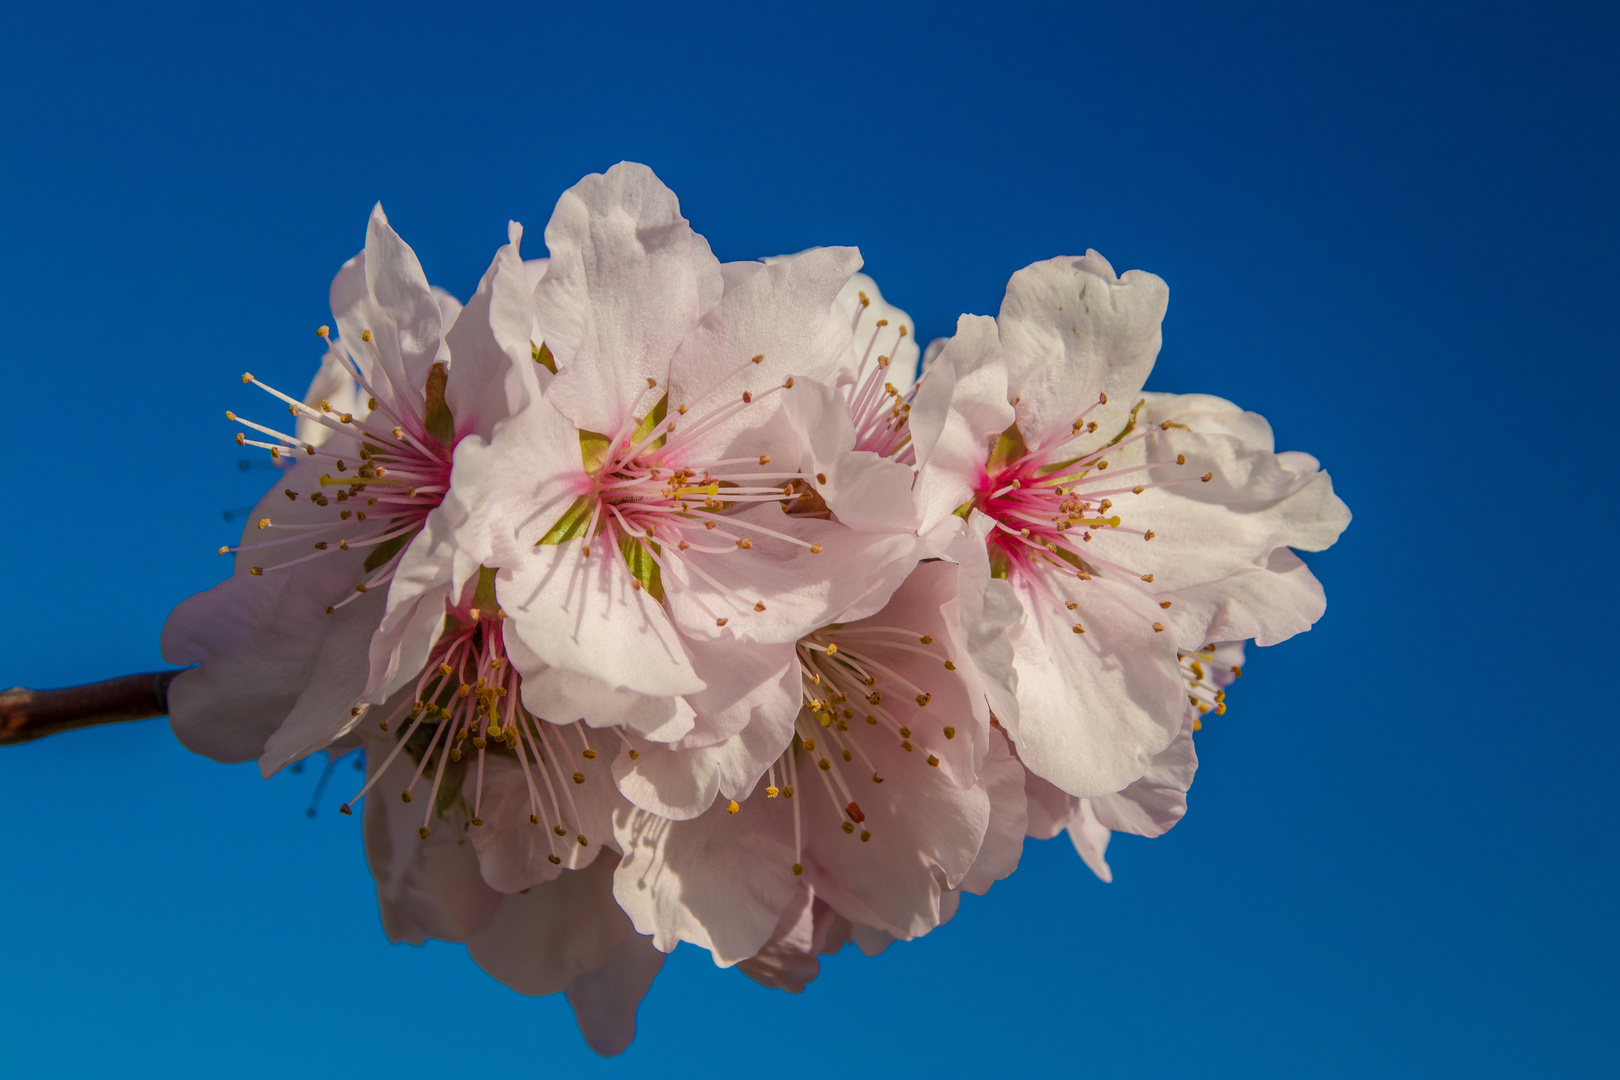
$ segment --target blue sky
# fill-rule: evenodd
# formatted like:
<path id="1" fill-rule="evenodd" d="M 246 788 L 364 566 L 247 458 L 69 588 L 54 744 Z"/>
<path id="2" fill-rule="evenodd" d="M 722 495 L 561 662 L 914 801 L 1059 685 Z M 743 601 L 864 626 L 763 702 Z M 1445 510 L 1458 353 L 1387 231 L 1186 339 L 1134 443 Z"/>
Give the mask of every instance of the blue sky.
<path id="1" fill-rule="evenodd" d="M 1091 248 L 1167 279 L 1172 299 L 1153 389 L 1218 393 L 1270 418 L 1280 446 L 1319 456 L 1356 518 L 1336 548 L 1308 560 L 1329 591 L 1328 615 L 1309 635 L 1253 654 L 1226 716 L 1205 726 L 1189 818 L 1162 840 L 1116 839 L 1112 886 L 1094 881 L 1064 840 L 1027 846 L 1021 870 L 933 935 L 872 960 L 841 954 L 801 998 L 768 991 L 680 949 L 643 1006 L 638 1043 L 613 1062 L 586 1051 L 560 999 L 522 999 L 482 975 L 458 946 L 391 947 L 381 933 L 355 821 L 333 813 L 355 774 L 338 776 L 310 820 L 311 771 L 270 779 L 187 755 L 158 720 L 0 750 L 0 786 L 12 810 L 0 862 L 0 1038 L 16 1075 L 429 1075 L 450 1070 L 901 1075 L 925 1070 L 1080 1076 L 1602 1075 L 1620 1052 L 1614 816 L 1620 737 L 1606 628 L 1615 610 L 1611 403 L 1615 398 L 1617 27 L 1612 11 L 1566 7 L 1208 5 L 588 5 L 176 7 L 122 12 L 96 5 L 0 8 L 0 308 L 12 509 L 0 538 L 2 683 L 52 687 L 161 666 L 156 636 L 169 607 L 225 572 L 214 555 L 270 476 L 243 461 L 221 412 L 255 403 L 239 372 L 296 387 L 312 373 L 331 274 L 362 245 L 367 211 L 379 199 L 436 281 L 466 297 L 514 218 L 528 225 L 531 255 L 559 192 L 625 157 L 653 165 L 725 260 L 849 242 L 925 339 L 949 332 L 959 311 L 994 313 L 1008 275 L 1033 260 Z"/>

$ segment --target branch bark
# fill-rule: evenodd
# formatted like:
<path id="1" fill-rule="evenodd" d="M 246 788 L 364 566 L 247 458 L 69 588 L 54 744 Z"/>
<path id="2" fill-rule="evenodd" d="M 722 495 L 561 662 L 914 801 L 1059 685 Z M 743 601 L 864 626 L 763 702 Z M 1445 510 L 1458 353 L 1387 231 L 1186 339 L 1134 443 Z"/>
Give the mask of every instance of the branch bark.
<path id="1" fill-rule="evenodd" d="M 39 691 L 18 687 L 0 693 L 0 746 L 13 745 L 80 728 L 163 716 L 168 712 L 167 691 L 178 670 L 130 675 L 73 687 Z"/>

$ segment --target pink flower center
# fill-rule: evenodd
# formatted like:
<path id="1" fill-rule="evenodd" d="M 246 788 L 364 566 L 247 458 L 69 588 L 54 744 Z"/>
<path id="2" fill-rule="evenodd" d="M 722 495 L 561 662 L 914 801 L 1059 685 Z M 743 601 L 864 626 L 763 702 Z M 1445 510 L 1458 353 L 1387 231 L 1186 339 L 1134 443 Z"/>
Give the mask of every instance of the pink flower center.
<path id="1" fill-rule="evenodd" d="M 252 575 L 288 568 L 332 552 L 371 548 L 362 578 L 347 597 L 327 606 L 328 613 L 390 580 L 404 547 L 447 493 L 455 438 L 447 413 L 429 418 L 434 407 L 442 408 L 443 366 L 437 364 L 426 391 L 399 392 L 384 375 L 374 387 L 349 355 L 350 372 L 368 396 L 366 412 L 358 415 L 333 409 L 326 400 L 314 405 L 299 401 L 245 373 L 243 379 L 286 403 L 290 414 L 356 440 L 360 445 L 345 456 L 330 447 L 330 439 L 318 444 L 227 413 L 227 417 L 276 440 L 271 443 L 237 434 L 236 443 L 268 449 L 274 461 L 282 462 L 300 453 L 326 466 L 313 491 L 283 490 L 290 502 L 306 499 L 330 513 L 326 521 L 279 524 L 267 516 L 256 523 L 269 539 L 219 550 L 219 554 L 264 550 L 271 556 L 293 556 L 249 569 Z"/>
<path id="2" fill-rule="evenodd" d="M 1157 487 L 1209 478 L 1192 476 L 1154 482 L 1144 475 L 1158 466 L 1186 464 L 1184 456 L 1119 468 L 1109 460 L 1147 437 L 1150 431 L 1131 432 L 1136 425 L 1136 409 L 1123 432 L 1105 444 L 1087 415 L 1106 400 L 1106 395 L 1073 422 L 1071 432 L 1018 454 L 1017 441 L 1004 436 L 1001 446 L 1015 445 L 1005 462 L 992 461 L 977 483 L 974 506 L 996 522 L 987 540 L 994 569 L 1072 613 L 1080 606 L 1052 585 L 1057 578 L 1091 584 L 1099 579 L 1124 584 L 1125 590 L 1103 590 L 1103 594 L 1122 603 L 1161 633 L 1165 627 L 1152 616 L 1172 606 L 1142 587 L 1154 578 L 1133 565 L 1141 558 L 1125 546 L 1126 538 L 1150 542 L 1156 534 L 1151 528 L 1128 527 L 1115 502 Z M 1073 623 L 1075 634 L 1086 632 L 1079 621 Z"/>

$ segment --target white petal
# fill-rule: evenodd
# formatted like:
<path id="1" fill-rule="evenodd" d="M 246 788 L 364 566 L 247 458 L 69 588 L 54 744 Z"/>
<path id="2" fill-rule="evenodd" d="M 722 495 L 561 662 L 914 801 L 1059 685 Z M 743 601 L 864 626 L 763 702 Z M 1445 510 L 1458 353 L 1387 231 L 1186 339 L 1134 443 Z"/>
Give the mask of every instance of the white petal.
<path id="1" fill-rule="evenodd" d="M 1011 752 L 1004 737 L 998 733 L 992 738 L 981 776 L 980 783 L 989 796 L 990 814 L 983 841 L 971 867 L 957 884 L 960 890 L 982 895 L 996 882 L 1009 876 L 1018 866 L 1029 821 L 1025 791 L 1025 771 Z"/>
<path id="2" fill-rule="evenodd" d="M 458 437 L 473 433 L 491 438 L 496 423 L 519 411 L 540 392 L 536 371 L 543 370 L 532 358 L 529 344 L 534 315 L 532 295 L 515 244 L 501 247 L 475 294 L 445 335 L 453 359 L 445 388 L 445 401 L 451 412 Z"/>
<path id="3" fill-rule="evenodd" d="M 1088 800 L 1098 822 L 1110 830 L 1151 837 L 1162 835 L 1184 816 L 1187 807 L 1186 796 L 1197 768 L 1197 759 L 1192 737 L 1192 716 L 1188 715 L 1176 739 L 1156 756 L 1144 776 L 1116 794 Z"/>
<path id="4" fill-rule="evenodd" d="M 383 368 L 398 397 L 414 396 L 419 401 L 431 366 L 438 357 L 443 333 L 442 311 L 414 252 L 389 225 L 380 205 L 375 208 L 368 226 L 364 268 L 367 288 L 379 319 L 371 328 Z M 358 338 L 348 343 L 352 349 L 360 345 Z"/>
<path id="5" fill-rule="evenodd" d="M 1019 718 L 1009 729 L 1025 766 L 1072 794 L 1086 796 L 1113 793 L 1140 777 L 1181 727 L 1185 700 L 1175 645 L 1168 634 L 1157 634 L 1124 603 L 1114 602 L 1096 590 L 1111 587 L 1102 581 L 1071 583 L 1053 576 L 1048 585 L 1081 606 L 1074 613 L 1062 612 L 1054 598 L 1032 590 L 1020 575 L 1013 581 L 1027 616 L 1013 637 L 1018 677 Z M 1081 635 L 1072 631 L 1076 621 L 1086 629 Z"/>
<path id="6" fill-rule="evenodd" d="M 1021 433 L 1031 447 L 1068 434 L 1074 419 L 1106 393 L 1109 401 L 1089 415 L 1109 436 L 1122 428 L 1162 344 L 1160 327 L 1168 301 L 1168 287 L 1157 276 L 1135 269 L 1116 279 L 1110 265 L 1093 251 L 1081 258 L 1061 257 L 1028 266 L 1012 276 L 997 320 Z"/>
<path id="7" fill-rule="evenodd" d="M 679 422 L 667 446 L 676 461 L 702 462 L 768 454 L 782 462 L 793 462 L 798 440 L 777 419 L 781 396 L 765 394 L 784 385 L 788 377 L 832 380 L 849 351 L 849 326 L 832 301 L 860 263 L 859 253 L 853 248 L 817 249 L 770 264 L 730 290 L 683 342 L 669 369 L 669 404 L 672 410 L 688 406 L 687 434 Z M 696 419 L 723 405 L 741 401 L 745 390 L 758 400 L 713 426 L 696 424 Z"/>
<path id="8" fill-rule="evenodd" d="M 531 652 L 547 665 L 595 678 L 611 689 L 656 696 L 692 693 L 704 688 L 663 608 L 643 589 L 632 588 L 632 578 L 609 544 L 596 543 L 589 558 L 582 554 L 584 545 L 578 541 L 536 547 L 513 566 L 503 568 L 496 584 L 502 608 L 507 612 L 506 634 L 516 633 Z"/>
<path id="9" fill-rule="evenodd" d="M 645 935 L 631 934 L 602 967 L 577 977 L 565 993 L 587 1045 L 600 1056 L 611 1057 L 623 1052 L 634 1039 L 636 1010 L 664 963 L 664 954 L 656 949 Z"/>
<path id="10" fill-rule="evenodd" d="M 557 407 L 580 428 L 612 436 L 652 407 L 659 395 L 646 396 L 648 377 L 664 383 L 677 347 L 703 316 L 706 303 L 721 292 L 719 264 L 696 239 L 673 194 L 646 166 L 627 162 L 616 165 L 604 175 L 588 175 L 561 197 L 545 234 L 551 262 L 534 291 L 537 326 L 559 369 L 548 391 Z"/>
<path id="11" fill-rule="evenodd" d="M 792 809 L 787 800 L 754 798 L 734 814 L 718 804 L 697 818 L 675 823 L 639 810 L 619 812 L 614 823 L 623 858 L 615 876 L 614 896 L 641 933 L 650 934 L 658 948 L 668 953 L 681 940 L 709 949 L 717 965 L 729 966 L 758 952 L 769 939 L 799 885 L 791 870 L 794 856 Z"/>
<path id="12" fill-rule="evenodd" d="M 1112 872 L 1104 857 L 1111 834 L 1109 830 L 1098 822 L 1088 800 L 1081 799 L 1077 815 L 1067 828 L 1067 833 L 1078 854 L 1097 877 L 1106 883 L 1112 881 Z"/>
<path id="13" fill-rule="evenodd" d="M 916 498 L 922 517 L 921 530 L 927 534 L 971 498 L 984 478 L 990 443 L 1014 422 L 1015 413 L 1008 400 L 1007 376 L 994 319 L 963 315 L 958 322 L 958 330 L 931 365 L 917 392 L 909 422 L 918 463 Z"/>
<path id="14" fill-rule="evenodd" d="M 799 435 L 803 449 L 799 467 L 806 474 L 815 478 L 814 486 L 840 523 L 864 532 L 916 532 L 919 522 L 912 502 L 913 469 L 875 453 L 855 450 L 856 436 L 844 394 L 824 383 L 807 378 L 795 380 L 795 386 L 785 392 L 784 416 Z"/>

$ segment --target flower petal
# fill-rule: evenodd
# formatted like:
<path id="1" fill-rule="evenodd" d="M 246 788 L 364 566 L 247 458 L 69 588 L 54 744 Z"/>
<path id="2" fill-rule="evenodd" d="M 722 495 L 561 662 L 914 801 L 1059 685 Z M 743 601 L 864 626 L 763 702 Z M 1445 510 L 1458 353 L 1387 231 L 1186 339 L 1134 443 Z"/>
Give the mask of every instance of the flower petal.
<path id="1" fill-rule="evenodd" d="M 507 634 L 515 632 L 529 650 L 547 665 L 595 678 L 611 689 L 656 696 L 689 694 L 704 688 L 663 608 L 643 589 L 633 588 L 631 575 L 616 555 L 597 544 L 591 557 L 584 556 L 581 541 L 539 546 L 512 566 L 503 568 L 496 585 L 502 608 L 508 613 Z"/>
<path id="2" fill-rule="evenodd" d="M 649 377 L 662 384 L 669 374 L 671 356 L 721 291 L 719 264 L 681 216 L 676 196 L 645 166 L 623 161 L 604 174 L 587 176 L 562 196 L 544 234 L 551 262 L 535 289 L 536 324 L 559 369 L 548 391 L 555 405 L 581 429 L 612 435 L 651 409 L 658 395 L 646 396 Z"/>
<path id="3" fill-rule="evenodd" d="M 1105 433 L 1120 430 L 1156 358 L 1161 342 L 1160 326 L 1168 303 L 1168 287 L 1157 276 L 1136 269 L 1116 278 L 1110 264 L 1093 250 L 1082 257 L 1060 257 L 1027 266 L 1012 276 L 997 320 L 1021 433 L 1030 447 L 1068 435 L 1073 420 L 1106 393 L 1109 400 L 1089 415 Z"/>
<path id="4" fill-rule="evenodd" d="M 1097 591 L 1111 586 L 1099 579 L 1083 584 L 1053 577 L 1047 584 L 1058 597 L 1034 589 L 1022 573 L 1011 582 L 1025 608 L 1026 620 L 1012 636 L 1018 676 L 1019 718 L 1008 727 L 1024 765 L 1071 794 L 1083 796 L 1110 794 L 1139 778 L 1180 729 L 1185 703 L 1175 643 L 1154 631 L 1123 602 L 1116 602 Z M 1057 599 L 1079 603 L 1073 615 L 1060 609 Z M 1084 625 L 1085 633 L 1073 633 L 1074 622 Z"/>
<path id="5" fill-rule="evenodd" d="M 792 809 L 787 799 L 748 799 L 735 815 L 719 803 L 695 819 L 673 822 L 639 810 L 621 810 L 615 817 L 616 834 L 624 856 L 615 876 L 614 895 L 640 933 L 651 934 L 657 948 L 668 953 L 682 940 L 707 948 L 718 966 L 730 966 L 757 953 L 766 944 L 797 891 L 798 881 L 790 870 L 794 859 Z"/>
<path id="6" fill-rule="evenodd" d="M 984 477 L 989 442 L 1014 423 L 1015 413 L 1008 400 L 1007 375 L 994 319 L 965 315 L 959 319 L 957 332 L 932 362 L 917 391 L 909 421 L 918 465 L 916 499 L 921 517 L 921 532 L 930 533 L 972 497 L 977 484 Z"/>

